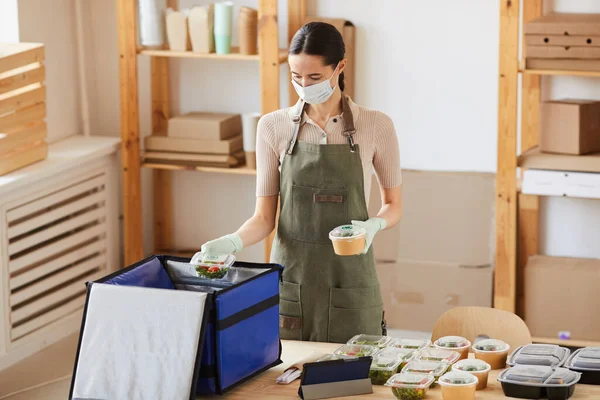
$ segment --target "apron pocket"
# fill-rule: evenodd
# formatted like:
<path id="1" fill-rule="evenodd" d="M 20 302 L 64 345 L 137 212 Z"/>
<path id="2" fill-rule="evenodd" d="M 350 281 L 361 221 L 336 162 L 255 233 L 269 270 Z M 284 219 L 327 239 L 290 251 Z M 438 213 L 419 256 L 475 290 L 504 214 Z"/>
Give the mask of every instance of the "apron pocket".
<path id="1" fill-rule="evenodd" d="M 330 288 L 330 295 L 329 324 L 328 341 L 336 343 L 345 343 L 352 337 L 357 334 L 382 335 L 383 306 L 379 284 L 363 288 Z"/>
<path id="2" fill-rule="evenodd" d="M 302 340 L 302 309 L 300 301 L 300 285 L 298 284 L 284 281 L 285 282 L 280 283 L 280 294 L 279 311 L 280 315 L 279 320 L 280 324 L 280 333 L 281 339 L 290 340 Z"/>
<path id="3" fill-rule="evenodd" d="M 336 227 L 342 225 L 350 223 L 347 216 L 348 192 L 346 188 L 330 189 L 322 189 L 304 186 L 292 185 L 292 214 L 291 237 L 305 242 L 329 244 L 329 232 Z"/>

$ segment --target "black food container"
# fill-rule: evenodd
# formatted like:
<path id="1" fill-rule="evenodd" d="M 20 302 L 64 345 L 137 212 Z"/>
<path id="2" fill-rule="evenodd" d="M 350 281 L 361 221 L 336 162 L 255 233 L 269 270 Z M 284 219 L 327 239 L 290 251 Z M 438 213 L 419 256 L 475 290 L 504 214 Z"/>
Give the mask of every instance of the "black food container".
<path id="1" fill-rule="evenodd" d="M 509 397 L 525 399 L 536 399 L 547 398 L 550 400 L 565 400 L 570 398 L 574 393 L 576 384 L 580 378 L 580 374 L 565 368 L 556 368 L 545 366 L 518 365 L 503 371 L 499 376 L 497 380 L 501 383 L 505 396 Z"/>
<path id="2" fill-rule="evenodd" d="M 566 361 L 565 367 L 573 371 L 581 373 L 580 383 L 585 384 L 600 385 L 600 347 L 586 347 L 578 350 L 572 354 L 570 358 Z"/>
<path id="3" fill-rule="evenodd" d="M 561 346 L 549 344 L 528 344 L 530 345 L 521 346 L 515 349 L 509 356 L 506 363 L 510 366 L 521 365 L 535 365 L 555 367 L 562 367 L 571 354 L 570 349 Z"/>

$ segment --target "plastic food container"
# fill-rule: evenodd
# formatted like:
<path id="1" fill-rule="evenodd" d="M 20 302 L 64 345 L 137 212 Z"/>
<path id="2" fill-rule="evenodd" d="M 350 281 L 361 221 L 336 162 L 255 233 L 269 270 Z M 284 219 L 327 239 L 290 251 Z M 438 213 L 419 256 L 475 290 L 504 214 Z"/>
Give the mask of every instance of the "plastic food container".
<path id="1" fill-rule="evenodd" d="M 431 346 L 431 342 L 428 340 L 410 339 L 406 339 L 396 338 L 392 339 L 388 345 L 389 347 L 393 347 L 409 349 L 416 350 L 421 350 L 430 346 Z"/>
<path id="2" fill-rule="evenodd" d="M 538 365 L 556 367 L 562 366 L 570 356 L 570 350 L 564 347 L 548 344 L 531 344 L 529 345 L 521 346 L 514 350 L 512 354 L 508 358 L 507 363 L 509 366 L 522 365 Z"/>
<path id="3" fill-rule="evenodd" d="M 501 383 L 505 396 L 528 399 L 548 398 L 550 400 L 563 400 L 568 399 L 573 395 L 575 388 L 575 384 L 580 380 L 580 373 L 569 370 L 565 368 L 555 368 L 548 366 L 518 365 L 503 371 L 499 376 L 497 380 Z"/>
<path id="4" fill-rule="evenodd" d="M 347 345 L 347 344 L 338 348 L 333 354 L 336 357 L 345 359 L 372 356 L 379 350 L 377 347 L 365 345 Z"/>
<path id="5" fill-rule="evenodd" d="M 472 347 L 475 357 L 488 363 L 492 369 L 502 369 L 506 367 L 506 362 L 510 346 L 504 341 L 493 339 L 487 339 L 476 342 Z"/>
<path id="6" fill-rule="evenodd" d="M 486 388 L 487 386 L 489 376 L 489 372 L 491 369 L 490 365 L 486 362 L 482 360 L 478 359 L 468 359 L 459 361 L 452 366 L 452 371 L 459 371 L 468 372 L 475 376 L 478 380 L 478 383 L 475 390 L 481 390 Z"/>
<path id="7" fill-rule="evenodd" d="M 469 349 L 471 345 L 470 341 L 462 337 L 456 336 L 448 336 L 437 339 L 434 343 L 435 348 L 450 349 L 456 351 L 460 353 L 460 360 L 468 358 Z"/>
<path id="8" fill-rule="evenodd" d="M 222 279 L 227 273 L 230 267 L 234 264 L 236 260 L 235 256 L 231 255 L 227 255 L 213 256 L 204 255 L 201 262 L 195 266 L 197 273 L 199 277 L 203 277 L 211 279 Z"/>
<path id="9" fill-rule="evenodd" d="M 381 350 L 377 353 L 377 356 L 390 357 L 394 357 L 400 359 L 402 363 L 401 364 L 398 370 L 398 372 L 409 362 L 414 360 L 418 353 L 416 350 L 399 348 L 392 347 L 388 347 Z"/>
<path id="10" fill-rule="evenodd" d="M 386 347 L 387 344 L 390 340 L 390 338 L 386 336 L 380 336 L 360 334 L 355 336 L 347 342 L 347 344 L 362 345 L 368 345 L 377 347 L 382 348 Z"/>
<path id="11" fill-rule="evenodd" d="M 450 365 L 458 361 L 461 355 L 461 354 L 455 351 L 451 350 L 440 349 L 434 348 L 428 348 L 421 350 L 416 359 L 418 360 L 429 361 L 433 361 L 444 362 Z"/>
<path id="12" fill-rule="evenodd" d="M 343 256 L 357 255 L 362 253 L 364 251 L 366 238 L 366 229 L 352 225 L 342 225 L 334 229 L 329 233 L 329 237 L 332 242 L 334 248 L 334 252 L 338 255 Z"/>
<path id="13" fill-rule="evenodd" d="M 333 354 L 328 354 L 316 360 L 316 362 L 330 361 L 337 360 L 340 358 L 338 357 Z"/>
<path id="14" fill-rule="evenodd" d="M 397 399 L 402 400 L 416 400 L 425 398 L 426 392 L 433 383 L 435 379 L 430 375 L 425 374 L 401 373 L 392 376 L 386 383 L 385 385 L 391 388 L 392 392 Z"/>
<path id="15" fill-rule="evenodd" d="M 438 381 L 442 389 L 442 396 L 444 400 L 474 400 L 475 398 L 476 387 L 478 383 L 478 379 L 473 374 L 462 371 L 452 371 L 442 376 Z"/>
<path id="16" fill-rule="evenodd" d="M 402 370 L 402 372 L 410 373 L 423 374 L 428 374 L 434 376 L 434 383 L 437 382 L 438 378 L 448 371 L 450 365 L 444 362 L 428 361 L 410 361 Z"/>
<path id="17" fill-rule="evenodd" d="M 373 356 L 373 361 L 370 368 L 369 377 L 373 385 L 384 385 L 390 378 L 401 370 L 403 362 L 403 358 L 396 352 L 393 351 L 402 349 L 387 348 L 389 349 L 384 349 Z"/>
<path id="18" fill-rule="evenodd" d="M 580 383 L 585 384 L 600 385 L 600 347 L 588 347 L 579 349 L 573 353 L 567 361 L 565 367 L 573 371 L 580 372 L 581 374 Z"/>

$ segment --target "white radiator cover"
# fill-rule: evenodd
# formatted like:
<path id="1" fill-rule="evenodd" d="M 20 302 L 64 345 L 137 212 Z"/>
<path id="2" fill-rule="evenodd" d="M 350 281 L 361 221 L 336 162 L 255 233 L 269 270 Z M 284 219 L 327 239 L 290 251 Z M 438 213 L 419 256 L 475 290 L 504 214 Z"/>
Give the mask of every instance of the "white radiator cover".
<path id="1" fill-rule="evenodd" d="M 115 153 L 92 161 L 84 159 L 76 167 L 21 187 L 0 197 L 0 370 L 79 330 L 85 298 L 86 282 L 108 274 L 119 267 L 119 250 L 118 173 Z"/>

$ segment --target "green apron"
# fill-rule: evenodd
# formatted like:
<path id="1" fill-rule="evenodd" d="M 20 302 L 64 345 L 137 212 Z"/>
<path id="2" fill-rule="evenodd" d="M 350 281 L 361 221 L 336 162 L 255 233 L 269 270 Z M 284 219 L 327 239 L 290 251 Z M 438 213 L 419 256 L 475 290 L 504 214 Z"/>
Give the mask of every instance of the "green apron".
<path id="1" fill-rule="evenodd" d="M 385 333 L 382 298 L 376 272 L 372 246 L 366 255 L 340 256 L 335 254 L 329 236 L 330 231 L 340 225 L 349 224 L 351 220 L 367 220 L 368 214 L 364 192 L 363 172 L 358 146 L 353 141 L 354 127 L 352 113 L 344 95 L 342 96 L 344 133 L 349 143 L 324 145 L 297 141 L 304 104 L 301 100 L 292 110 L 294 128 L 289 145 L 282 162 L 280 177 L 280 213 L 277 234 L 273 243 L 272 260 L 284 266 L 283 276 L 280 288 L 280 331 L 282 339 L 344 343 L 358 333 L 378 335 Z"/>

